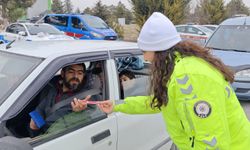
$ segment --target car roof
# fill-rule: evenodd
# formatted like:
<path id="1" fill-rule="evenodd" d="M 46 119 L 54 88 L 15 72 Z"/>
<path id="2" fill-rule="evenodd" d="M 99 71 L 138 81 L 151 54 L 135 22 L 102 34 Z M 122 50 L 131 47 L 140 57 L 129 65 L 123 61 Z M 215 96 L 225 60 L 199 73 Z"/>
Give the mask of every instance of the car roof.
<path id="1" fill-rule="evenodd" d="M 218 27 L 218 25 L 210 24 L 203 24 L 205 25 L 201 25 L 203 26 L 216 27 Z"/>
<path id="2" fill-rule="evenodd" d="M 49 14 L 45 16 L 80 16 L 85 15 L 92 16 L 94 15 L 86 14 L 82 13 L 84 14 Z M 96 17 L 96 16 L 95 15 L 95 17 Z"/>
<path id="3" fill-rule="evenodd" d="M 20 24 L 25 26 L 26 25 L 43 25 L 52 26 L 46 23 L 36 23 L 24 22 L 26 23 L 20 22 L 14 22 L 16 23 L 12 23 L 9 25 L 16 24 Z"/>
<path id="4" fill-rule="evenodd" d="M 87 52 L 92 52 L 110 50 L 129 49 L 133 50 L 138 48 L 137 44 L 132 42 L 117 41 L 99 40 L 72 40 L 68 41 L 67 40 L 63 41 L 22 41 L 14 42 L 9 49 L 4 49 L 6 48 L 6 44 L 1 44 L 0 46 L 0 50 L 6 51 L 18 54 L 36 57 L 45 58 L 55 55 L 58 57 L 71 54 L 75 54 Z"/>
<path id="5" fill-rule="evenodd" d="M 221 25 L 250 25 L 250 16 L 246 16 L 248 17 L 239 17 L 231 18 L 227 19 L 220 24 Z"/>
<path id="6" fill-rule="evenodd" d="M 175 25 L 175 27 L 188 26 L 190 26 L 199 28 L 201 25 L 193 24 L 178 24 L 180 25 Z"/>

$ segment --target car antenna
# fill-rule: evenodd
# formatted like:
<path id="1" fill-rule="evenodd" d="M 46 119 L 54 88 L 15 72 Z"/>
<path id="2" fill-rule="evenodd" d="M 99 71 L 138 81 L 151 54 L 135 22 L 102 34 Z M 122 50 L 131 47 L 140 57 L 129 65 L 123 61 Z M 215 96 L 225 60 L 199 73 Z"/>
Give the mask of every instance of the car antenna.
<path id="1" fill-rule="evenodd" d="M 6 45 L 6 49 L 7 49 L 11 48 L 11 44 L 15 42 L 15 40 L 12 41 Z"/>

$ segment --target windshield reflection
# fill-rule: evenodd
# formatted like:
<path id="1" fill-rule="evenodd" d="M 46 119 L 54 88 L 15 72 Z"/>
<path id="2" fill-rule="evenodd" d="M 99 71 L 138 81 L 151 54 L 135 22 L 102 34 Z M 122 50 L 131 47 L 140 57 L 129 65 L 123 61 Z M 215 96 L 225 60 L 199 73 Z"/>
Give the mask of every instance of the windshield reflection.
<path id="1" fill-rule="evenodd" d="M 1 51 L 0 56 L 0 106 L 6 98 L 15 90 L 18 86 L 30 73 L 42 60 L 41 58 L 28 57 L 26 56 L 18 55 L 9 53 L 5 53 Z"/>
<path id="2" fill-rule="evenodd" d="M 90 27 L 98 29 L 107 29 L 109 28 L 107 24 L 101 19 L 98 17 L 87 15 L 82 15 L 83 20 L 87 23 Z"/>
<path id="3" fill-rule="evenodd" d="M 212 36 L 209 40 L 207 45 L 205 46 L 208 47 L 213 48 L 226 50 L 245 51 L 250 51 L 249 40 L 250 30 L 250 26 L 246 25 L 223 25 L 225 26 L 220 26 L 218 29 Z"/>

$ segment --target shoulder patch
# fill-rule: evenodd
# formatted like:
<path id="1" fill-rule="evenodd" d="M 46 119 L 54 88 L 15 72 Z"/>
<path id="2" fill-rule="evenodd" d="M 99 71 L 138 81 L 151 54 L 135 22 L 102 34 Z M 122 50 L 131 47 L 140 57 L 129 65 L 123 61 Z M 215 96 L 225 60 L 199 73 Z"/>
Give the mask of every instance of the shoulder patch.
<path id="1" fill-rule="evenodd" d="M 210 104 L 207 102 L 202 100 L 197 102 L 196 102 L 194 106 L 194 111 L 197 116 L 201 118 L 206 118 L 210 115 L 212 110 Z"/>

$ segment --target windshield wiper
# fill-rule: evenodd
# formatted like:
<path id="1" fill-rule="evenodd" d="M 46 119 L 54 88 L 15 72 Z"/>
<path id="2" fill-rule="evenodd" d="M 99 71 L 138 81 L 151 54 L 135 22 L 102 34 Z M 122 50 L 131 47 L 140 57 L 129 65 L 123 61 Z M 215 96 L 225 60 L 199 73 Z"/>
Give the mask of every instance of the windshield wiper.
<path id="1" fill-rule="evenodd" d="M 11 48 L 11 44 L 15 42 L 15 40 L 14 40 L 10 42 L 6 45 L 6 49 L 7 49 Z"/>
<path id="2" fill-rule="evenodd" d="M 250 52 L 246 50 L 230 49 L 221 48 L 211 47 L 206 47 L 208 48 L 218 50 L 226 51 L 230 51 L 243 52 Z"/>

